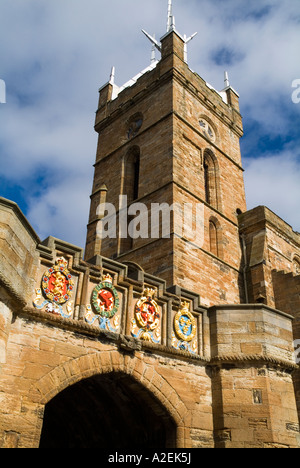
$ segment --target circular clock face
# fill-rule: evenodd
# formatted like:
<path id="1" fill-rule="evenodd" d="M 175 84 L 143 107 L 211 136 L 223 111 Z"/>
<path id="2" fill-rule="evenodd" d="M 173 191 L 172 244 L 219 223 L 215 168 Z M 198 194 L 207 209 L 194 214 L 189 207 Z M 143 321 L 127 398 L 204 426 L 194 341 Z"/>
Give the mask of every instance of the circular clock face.
<path id="1" fill-rule="evenodd" d="M 143 118 L 139 115 L 134 117 L 130 120 L 129 126 L 127 131 L 127 135 L 128 139 L 130 139 L 134 137 L 139 131 L 142 126 L 143 122 Z"/>
<path id="2" fill-rule="evenodd" d="M 215 140 L 215 133 L 212 128 L 210 124 L 204 119 L 200 119 L 199 122 L 199 124 L 205 136 L 214 142 Z"/>

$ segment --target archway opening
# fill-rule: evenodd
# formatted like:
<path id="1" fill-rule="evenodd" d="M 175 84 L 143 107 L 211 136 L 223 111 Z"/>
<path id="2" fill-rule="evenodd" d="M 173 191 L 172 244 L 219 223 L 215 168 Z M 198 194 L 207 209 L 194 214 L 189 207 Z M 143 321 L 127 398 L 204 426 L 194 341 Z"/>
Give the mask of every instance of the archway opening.
<path id="1" fill-rule="evenodd" d="M 43 425 L 40 442 L 40 448 L 90 448 L 113 449 L 151 449 L 172 448 L 176 447 L 176 426 L 171 416 L 154 395 L 141 384 L 128 375 L 120 373 L 111 373 L 104 375 L 98 375 L 81 381 L 65 389 L 46 404 Z"/>

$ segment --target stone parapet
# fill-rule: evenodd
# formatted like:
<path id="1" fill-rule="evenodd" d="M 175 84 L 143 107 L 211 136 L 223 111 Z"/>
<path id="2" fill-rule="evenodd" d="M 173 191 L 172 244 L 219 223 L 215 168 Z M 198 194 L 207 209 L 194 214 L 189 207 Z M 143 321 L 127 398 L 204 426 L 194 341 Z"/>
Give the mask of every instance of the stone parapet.
<path id="1" fill-rule="evenodd" d="M 277 361 L 288 362 L 292 365 L 295 364 L 294 351 L 292 344 L 293 340 L 292 323 L 293 317 L 280 311 L 273 309 L 262 304 L 246 304 L 242 305 L 234 305 L 216 306 L 209 309 L 211 337 L 211 355 L 213 359 L 218 356 L 235 355 L 241 358 L 249 356 L 260 356 L 267 359 L 273 359 Z"/>

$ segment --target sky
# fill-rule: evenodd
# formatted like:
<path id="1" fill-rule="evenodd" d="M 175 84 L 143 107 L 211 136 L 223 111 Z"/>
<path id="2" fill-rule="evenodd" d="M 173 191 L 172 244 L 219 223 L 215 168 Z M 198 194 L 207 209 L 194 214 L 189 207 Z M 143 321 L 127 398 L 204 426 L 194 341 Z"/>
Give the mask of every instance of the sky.
<path id="1" fill-rule="evenodd" d="M 0 195 L 16 202 L 42 240 L 51 235 L 84 248 L 97 141 L 97 135 L 93 129 L 98 100 L 98 89 L 108 81 L 112 65 L 116 67 L 115 81 L 120 86 L 150 65 L 151 45 L 140 30 L 144 29 L 159 38 L 165 34 L 167 19 L 167 0 L 14 0 L 0 0 L 0 102 L 3 82 L 6 86 L 6 102 L 0 104 Z M 190 35 L 197 31 L 198 35 L 188 45 L 188 61 L 190 68 L 218 90 L 223 89 L 224 70 L 228 71 L 231 85 L 239 94 L 245 134 L 241 141 L 241 147 L 248 209 L 264 204 L 300 232 L 300 101 L 300 72 L 300 0 L 172 0 L 178 33 Z"/>

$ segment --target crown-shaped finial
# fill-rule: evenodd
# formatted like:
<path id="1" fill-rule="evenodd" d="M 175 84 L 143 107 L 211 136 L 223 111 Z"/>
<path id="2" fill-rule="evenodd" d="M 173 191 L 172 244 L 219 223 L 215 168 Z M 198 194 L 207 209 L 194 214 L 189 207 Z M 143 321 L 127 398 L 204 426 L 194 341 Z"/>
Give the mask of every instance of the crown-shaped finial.
<path id="1" fill-rule="evenodd" d="M 68 261 L 63 257 L 59 257 L 58 259 L 57 257 L 55 264 L 56 262 L 56 265 L 60 267 L 67 268 L 68 264 Z"/>
<path id="2" fill-rule="evenodd" d="M 155 292 L 155 290 L 150 288 L 146 288 L 144 291 L 144 296 L 146 297 L 150 297 L 152 298 L 154 296 Z"/>
<path id="3" fill-rule="evenodd" d="M 109 283 L 112 283 L 113 281 L 112 276 L 108 273 L 104 275 L 103 276 L 102 278 L 103 282 Z"/>
<path id="4" fill-rule="evenodd" d="M 186 301 L 182 301 L 181 304 L 181 311 L 184 312 L 189 312 L 190 308 L 190 303 Z"/>

